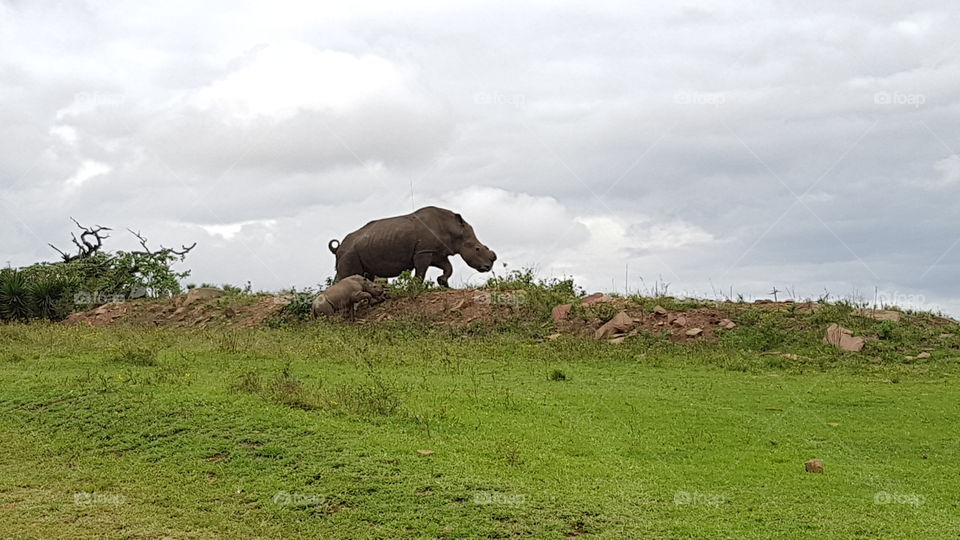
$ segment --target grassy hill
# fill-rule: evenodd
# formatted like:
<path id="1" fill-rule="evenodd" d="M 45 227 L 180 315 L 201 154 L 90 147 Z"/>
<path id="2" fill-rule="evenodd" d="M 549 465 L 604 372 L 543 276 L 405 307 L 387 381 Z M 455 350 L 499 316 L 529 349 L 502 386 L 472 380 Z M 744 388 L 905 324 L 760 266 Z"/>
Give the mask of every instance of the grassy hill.
<path id="1" fill-rule="evenodd" d="M 301 321 L 280 310 L 262 326 L 231 327 L 243 306 L 260 306 L 264 299 L 227 296 L 204 304 L 204 321 L 184 325 L 118 317 L 105 325 L 0 324 L 0 537 L 206 538 L 233 537 L 389 538 L 870 537 L 953 537 L 960 528 L 960 504 L 957 499 L 960 329 L 954 321 L 927 314 L 901 313 L 898 321 L 877 321 L 852 305 L 746 304 L 632 297 L 583 307 L 581 298 L 513 285 L 500 290 L 526 295 L 522 301 L 487 302 L 488 311 L 474 313 L 438 292 L 413 292 L 364 315 L 362 321 Z M 697 311 L 734 320 L 735 329 L 711 329 L 710 337 L 676 339 L 682 328 L 668 321 Z M 622 309 L 638 320 L 639 331 L 618 344 L 592 338 L 593 329 Z M 821 342 L 826 325 L 836 322 L 868 340 L 862 352 L 843 352 Z M 549 316 L 552 305 L 572 300 L 570 320 L 556 323 Z M 805 473 L 804 461 L 822 459 L 825 473 Z"/>

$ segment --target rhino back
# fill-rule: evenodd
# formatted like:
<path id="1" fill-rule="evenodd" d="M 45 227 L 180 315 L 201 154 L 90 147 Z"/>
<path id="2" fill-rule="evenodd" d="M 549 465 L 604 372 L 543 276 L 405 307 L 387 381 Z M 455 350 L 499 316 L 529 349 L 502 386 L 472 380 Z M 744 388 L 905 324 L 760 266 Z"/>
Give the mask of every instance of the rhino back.
<path id="1" fill-rule="evenodd" d="M 418 219 L 411 215 L 406 215 L 372 221 L 357 231 L 347 236 L 341 249 L 345 248 L 358 257 L 365 273 L 383 277 L 395 277 L 405 270 L 414 269 L 414 256 L 418 251 L 429 250 L 444 250 L 444 244 L 449 243 L 446 231 L 435 224 Z"/>

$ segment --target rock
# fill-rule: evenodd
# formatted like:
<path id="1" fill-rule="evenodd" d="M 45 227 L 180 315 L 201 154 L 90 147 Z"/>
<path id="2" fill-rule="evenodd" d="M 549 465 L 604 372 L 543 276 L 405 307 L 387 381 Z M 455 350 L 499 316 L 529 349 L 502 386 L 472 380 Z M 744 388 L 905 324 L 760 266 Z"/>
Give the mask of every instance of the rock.
<path id="1" fill-rule="evenodd" d="M 783 353 L 781 356 L 791 360 L 799 360 L 802 358 L 798 355 L 793 353 Z"/>
<path id="2" fill-rule="evenodd" d="M 817 473 L 824 473 L 824 466 L 822 461 L 818 459 L 810 459 L 804 463 L 805 468 L 806 472 Z"/>
<path id="3" fill-rule="evenodd" d="M 857 309 L 854 314 L 863 317 L 870 318 L 881 321 L 899 322 L 901 318 L 901 313 L 897 311 L 891 310 Z"/>
<path id="4" fill-rule="evenodd" d="M 729 319 L 721 319 L 717 324 L 722 328 L 730 330 L 736 327 L 735 323 Z"/>
<path id="5" fill-rule="evenodd" d="M 840 426 L 840 424 L 835 422 L 831 422 L 827 424 L 832 427 L 836 427 Z"/>
<path id="6" fill-rule="evenodd" d="M 434 455 L 436 451 L 425 449 L 421 449 L 417 450 L 418 454 L 426 456 Z"/>
<path id="7" fill-rule="evenodd" d="M 599 292 L 590 295 L 586 297 L 582 300 L 582 305 L 590 305 L 596 303 L 610 302 L 614 301 L 614 298 L 608 295 Z"/>
<path id="8" fill-rule="evenodd" d="M 634 322 L 632 318 L 623 311 L 621 311 L 595 331 L 595 339 L 603 339 L 612 336 L 613 334 L 627 332 L 633 328 Z"/>
<path id="9" fill-rule="evenodd" d="M 450 311 L 456 311 L 461 309 L 467 305 L 467 299 L 461 299 L 452 306 L 450 307 Z"/>
<path id="10" fill-rule="evenodd" d="M 689 337 L 695 337 L 700 336 L 703 332 L 703 330 L 699 328 L 691 328 L 685 332 L 685 335 Z"/>
<path id="11" fill-rule="evenodd" d="M 670 323 L 674 325 L 681 327 L 685 327 L 687 323 L 687 321 L 686 317 L 682 316 L 678 316 Z"/>
<path id="12" fill-rule="evenodd" d="M 622 336 L 612 339 L 608 340 L 609 343 L 614 344 L 618 344 L 623 343 L 626 338 L 626 336 Z"/>
<path id="13" fill-rule="evenodd" d="M 915 357 L 917 359 L 923 359 L 930 358 L 930 356 L 931 356 L 929 352 L 922 352 Z"/>
<path id="14" fill-rule="evenodd" d="M 656 316 L 665 316 L 669 313 L 666 309 L 661 306 L 657 305 L 654 309 L 653 311 Z"/>
<path id="15" fill-rule="evenodd" d="M 842 327 L 833 322 L 827 329 L 823 342 L 834 346 L 846 351 L 857 352 L 861 351 L 865 344 L 864 338 L 858 337 L 853 337 L 851 331 Z"/>
<path id="16" fill-rule="evenodd" d="M 547 339 L 552 340 L 558 339 L 563 334 L 558 333 L 554 333 L 554 334 L 549 335 Z"/>
<path id="17" fill-rule="evenodd" d="M 570 311 L 572 307 L 572 304 L 562 304 L 556 306 L 552 309 L 551 316 L 555 322 L 559 322 L 568 318 Z"/>
<path id="18" fill-rule="evenodd" d="M 209 287 L 198 288 L 190 289 L 187 294 L 183 303 L 183 306 L 187 306 L 198 301 L 204 301 L 222 297 L 225 293 L 220 289 Z"/>

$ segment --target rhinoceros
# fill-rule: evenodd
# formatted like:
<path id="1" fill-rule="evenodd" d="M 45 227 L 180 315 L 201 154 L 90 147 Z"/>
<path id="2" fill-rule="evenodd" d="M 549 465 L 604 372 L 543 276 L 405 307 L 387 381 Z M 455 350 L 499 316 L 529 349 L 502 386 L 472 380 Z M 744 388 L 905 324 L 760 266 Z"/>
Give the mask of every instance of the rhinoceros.
<path id="1" fill-rule="evenodd" d="M 371 305 L 385 301 L 385 292 L 382 286 L 367 279 L 360 275 L 352 275 L 328 287 L 315 298 L 311 307 L 311 313 L 314 318 L 324 315 L 330 316 L 339 311 L 347 310 L 349 317 L 353 318 L 357 305 L 364 301 Z"/>
<path id="2" fill-rule="evenodd" d="M 348 276 L 359 274 L 371 279 L 378 277 L 386 278 L 399 276 L 403 271 L 413 269 L 417 277 L 423 279 L 429 266 L 441 268 L 443 274 L 436 279 L 439 285 L 447 287 L 453 269 L 448 257 L 458 253 L 469 266 L 481 272 L 491 271 L 497 255 L 477 239 L 473 229 L 459 214 L 447 209 L 429 206 L 405 215 L 371 221 L 361 228 L 347 235 L 342 242 L 331 240 L 327 247 L 336 257 L 336 282 Z"/>

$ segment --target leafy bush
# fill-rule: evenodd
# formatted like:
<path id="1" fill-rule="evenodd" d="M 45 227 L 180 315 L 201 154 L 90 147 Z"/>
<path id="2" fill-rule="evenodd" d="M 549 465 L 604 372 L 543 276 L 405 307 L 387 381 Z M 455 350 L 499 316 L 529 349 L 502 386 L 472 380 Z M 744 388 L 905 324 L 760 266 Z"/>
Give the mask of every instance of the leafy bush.
<path id="1" fill-rule="evenodd" d="M 549 317 L 551 309 L 556 305 L 575 301 L 577 297 L 583 294 L 582 290 L 575 285 L 572 279 L 536 279 L 532 269 L 527 268 L 522 270 L 514 270 L 509 272 L 504 276 L 495 276 L 489 279 L 481 288 L 502 294 L 491 297 L 495 299 L 499 297 L 522 299 L 522 303 L 521 307 L 538 315 L 540 319 Z M 505 295 L 506 292 L 522 292 L 522 295 Z M 511 303 L 521 303 L 516 301 Z"/>
<path id="2" fill-rule="evenodd" d="M 385 288 L 389 297 L 394 298 L 409 296 L 415 296 L 425 291 L 439 288 L 431 282 L 417 278 L 411 270 L 406 270 L 393 280 L 387 284 Z"/>
<path id="3" fill-rule="evenodd" d="M 66 317 L 70 312 L 114 301 L 151 296 L 168 296 L 181 293 L 180 280 L 188 276 L 189 270 L 178 272 L 171 267 L 175 262 L 182 261 L 192 247 L 178 251 L 166 248 L 154 251 L 147 248 L 145 239 L 135 232 L 144 247 L 143 251 L 118 251 L 110 253 L 99 250 L 99 241 L 107 236 L 97 237 L 97 244 L 75 255 L 69 255 L 59 250 L 64 260 L 55 263 L 43 262 L 15 270 L 7 268 L 0 273 L 0 318 L 5 320 L 39 318 L 58 320 Z"/>
<path id="4" fill-rule="evenodd" d="M 6 269 L 0 275 L 0 317 L 6 320 L 20 320 L 28 318 L 33 314 L 27 281 L 23 273 Z"/>

